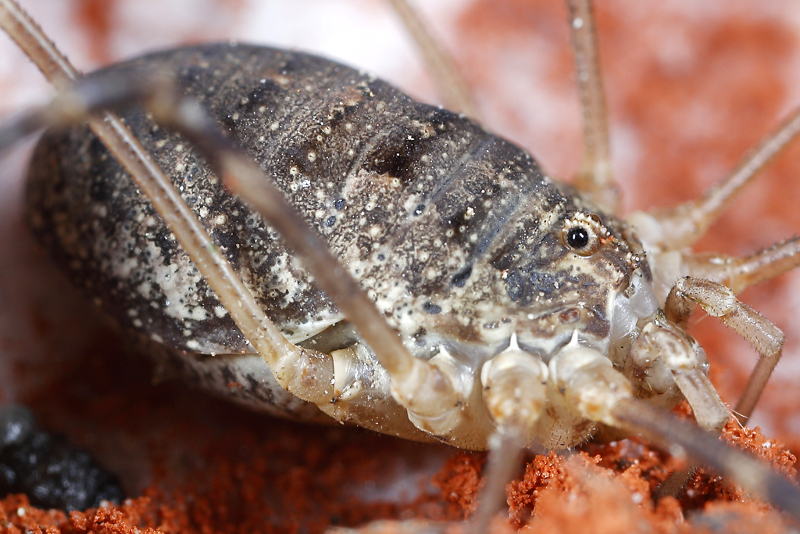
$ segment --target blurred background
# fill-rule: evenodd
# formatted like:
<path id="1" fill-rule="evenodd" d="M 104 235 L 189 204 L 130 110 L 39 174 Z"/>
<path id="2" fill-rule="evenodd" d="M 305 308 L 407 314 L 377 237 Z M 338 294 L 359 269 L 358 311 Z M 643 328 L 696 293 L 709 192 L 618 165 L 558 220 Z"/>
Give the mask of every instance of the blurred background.
<path id="1" fill-rule="evenodd" d="M 597 7 L 600 45 L 610 116 L 614 168 L 624 190 L 626 210 L 663 206 L 694 197 L 727 174 L 744 154 L 800 101 L 800 11 L 793 0 L 662 1 L 604 0 Z M 386 2 L 378 0 L 83 0 L 23 0 L 23 4 L 79 68 L 89 70 L 149 50 L 195 42 L 233 39 L 310 51 L 373 72 L 425 102 L 437 102 L 436 91 L 415 48 Z M 474 92 L 485 127 L 528 148 L 552 175 L 569 179 L 580 162 L 580 126 L 564 7 L 560 0 L 416 0 L 422 15 L 453 55 Z M 58 402 L 40 396 L 65 367 L 86 366 L 87 347 L 98 353 L 97 324 L 90 311 L 49 266 L 45 257 L 29 239 L 21 219 L 20 203 L 25 162 L 31 142 L 0 156 L 0 401 L 35 397 L 50 424 L 87 442 L 85 414 L 59 412 Z M 702 242 L 698 248 L 742 255 L 800 231 L 800 142 L 768 168 L 756 186 L 748 188 Z M 743 299 L 775 321 L 787 333 L 784 356 L 753 422 L 800 451 L 800 271 L 745 292 Z M 698 318 L 692 328 L 713 361 L 712 378 L 726 401 L 733 403 L 757 355 L 745 342 L 713 320 Z M 52 91 L 6 37 L 0 37 L 0 117 L 45 100 Z"/>

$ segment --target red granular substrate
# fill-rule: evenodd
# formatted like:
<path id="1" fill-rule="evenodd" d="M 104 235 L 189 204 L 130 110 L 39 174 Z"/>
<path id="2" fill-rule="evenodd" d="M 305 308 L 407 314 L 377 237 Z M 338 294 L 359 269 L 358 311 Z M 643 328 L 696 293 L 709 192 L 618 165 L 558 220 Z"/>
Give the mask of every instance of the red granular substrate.
<path id="1" fill-rule="evenodd" d="M 0 503 L 0 523 L 11 531 L 136 533 L 148 528 L 166 532 L 320 532 L 332 525 L 354 526 L 381 519 L 423 518 L 438 521 L 460 521 L 474 510 L 486 455 L 402 441 L 355 429 L 301 425 L 267 418 L 201 395 L 176 381 L 150 384 L 151 369 L 135 356 L 102 357 L 97 351 L 118 348 L 119 340 L 107 333 L 41 394 L 28 399 L 47 427 L 64 431 L 79 443 L 95 451 L 106 465 L 122 475 L 133 498 L 121 505 L 68 514 L 31 508 L 24 496 L 9 496 Z M 639 441 L 625 440 L 608 444 L 589 444 L 570 457 L 554 454 L 531 456 L 517 479 L 508 486 L 509 522 L 497 521 L 496 530 L 524 527 L 532 532 L 579 532 L 585 527 L 608 523 L 608 533 L 644 522 L 659 531 L 695 531 L 682 517 L 707 509 L 723 518 L 758 516 L 768 523 L 783 526 L 779 517 L 766 506 L 748 501 L 740 492 L 717 477 L 700 472 L 690 481 L 688 494 L 679 501 L 668 497 L 654 506 L 649 495 L 677 464 L 664 454 Z M 726 439 L 766 459 L 790 477 L 795 475 L 795 457 L 777 442 L 764 438 L 757 430 L 740 428 L 732 422 L 726 429 Z"/>

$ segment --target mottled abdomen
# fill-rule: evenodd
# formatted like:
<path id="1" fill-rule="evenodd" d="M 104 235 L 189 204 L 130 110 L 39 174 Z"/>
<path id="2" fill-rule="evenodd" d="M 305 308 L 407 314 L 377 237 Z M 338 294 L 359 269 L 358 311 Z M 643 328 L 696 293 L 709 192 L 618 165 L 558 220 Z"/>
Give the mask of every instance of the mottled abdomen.
<path id="1" fill-rule="evenodd" d="M 113 66 L 110 70 L 135 73 L 140 69 L 163 69 L 176 74 L 185 91 L 201 101 L 227 134 L 253 156 L 359 280 L 399 332 L 422 352 L 442 338 L 477 346 L 504 343 L 503 335 L 492 334 L 510 310 L 535 307 L 544 283 L 537 270 L 560 254 L 553 223 L 575 208 L 575 201 L 542 175 L 530 155 L 458 115 L 414 101 L 386 83 L 342 65 L 307 54 L 243 45 L 217 44 L 165 51 Z M 121 323 L 170 348 L 201 354 L 247 353 L 249 346 L 161 221 L 124 172 L 86 128 L 77 128 L 65 132 L 47 134 L 37 147 L 30 172 L 29 191 L 30 218 L 36 233 L 72 278 Z M 338 311 L 314 285 L 279 237 L 222 187 L 187 142 L 154 124 L 136 109 L 125 115 L 126 120 L 168 174 L 272 319 L 295 341 L 306 339 L 342 319 Z M 546 287 L 558 286 L 558 272 L 546 278 Z"/>

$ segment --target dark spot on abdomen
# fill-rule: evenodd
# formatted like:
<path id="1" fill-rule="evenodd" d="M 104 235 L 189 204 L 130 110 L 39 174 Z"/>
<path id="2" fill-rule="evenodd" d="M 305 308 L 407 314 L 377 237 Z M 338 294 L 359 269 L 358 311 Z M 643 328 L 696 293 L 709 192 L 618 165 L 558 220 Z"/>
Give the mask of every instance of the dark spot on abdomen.
<path id="1" fill-rule="evenodd" d="M 427 302 L 423 305 L 423 309 L 426 313 L 433 314 L 437 314 L 441 312 L 442 310 L 440 306 L 432 303 L 431 302 Z"/>
<path id="2" fill-rule="evenodd" d="M 463 287 L 468 279 L 472 273 L 472 267 L 473 266 L 469 265 L 454 275 L 451 280 L 451 284 L 457 287 Z"/>

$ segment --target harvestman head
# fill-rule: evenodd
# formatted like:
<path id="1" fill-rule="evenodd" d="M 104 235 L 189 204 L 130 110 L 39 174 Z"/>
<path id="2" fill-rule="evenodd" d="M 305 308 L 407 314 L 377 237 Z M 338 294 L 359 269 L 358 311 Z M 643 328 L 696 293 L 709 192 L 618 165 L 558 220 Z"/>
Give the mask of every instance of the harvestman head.
<path id="1" fill-rule="evenodd" d="M 139 81 L 81 76 L 13 0 L 0 0 L 0 23 L 52 83 L 68 87 L 49 105 L 22 115 L 0 130 L 0 148 L 42 127 L 88 121 L 91 128 L 126 169 L 183 246 L 244 335 L 269 365 L 280 385 L 334 417 L 391 433 L 422 439 L 429 435 L 454 444 L 474 448 L 495 447 L 486 494 L 474 525 L 480 531 L 491 516 L 496 501 L 520 448 L 545 441 L 539 427 L 548 401 L 589 421 L 647 435 L 663 445 L 679 447 L 696 460 L 727 474 L 747 488 L 800 518 L 800 493 L 793 485 L 750 457 L 731 448 L 696 427 L 676 420 L 654 404 L 670 404 L 682 396 L 691 404 L 700 427 L 717 433 L 730 414 L 707 378 L 703 351 L 682 329 L 695 305 L 721 320 L 747 339 L 761 356 L 735 411 L 742 424 L 748 419 L 780 355 L 784 336 L 773 324 L 737 299 L 734 292 L 784 272 L 800 263 L 800 240 L 794 238 L 744 258 L 700 257 L 688 251 L 735 194 L 800 131 L 800 114 L 794 113 L 749 156 L 726 181 L 699 199 L 659 213 L 636 212 L 611 232 L 598 217 L 583 213 L 568 219 L 561 238 L 579 256 L 589 256 L 608 243 L 630 241 L 628 260 L 632 281 L 614 300 L 616 315 L 604 348 L 574 329 L 544 363 L 512 335 L 511 343 L 480 370 L 482 388 L 466 387 L 444 357 L 431 360 L 416 359 L 359 286 L 262 171 L 225 138 L 196 102 L 180 95 L 168 77 L 156 74 Z M 213 242 L 168 179 L 124 125 L 110 110 L 133 103 L 146 106 L 155 118 L 190 138 L 231 190 L 260 212 L 293 248 L 315 280 L 350 321 L 391 379 L 391 399 L 330 403 L 337 394 L 336 358 L 290 343 L 264 313 L 228 262 L 214 251 Z M 587 0 L 569 0 L 570 18 L 585 124 L 585 161 L 575 185 L 587 201 L 612 214 L 618 208 L 619 194 L 610 170 L 608 136 L 591 7 Z M 393 2 L 426 54 L 455 108 L 475 114 L 462 84 L 405 1 Z M 364 363 L 353 355 L 338 354 L 354 367 Z M 632 375 L 646 377 L 634 384 Z"/>

